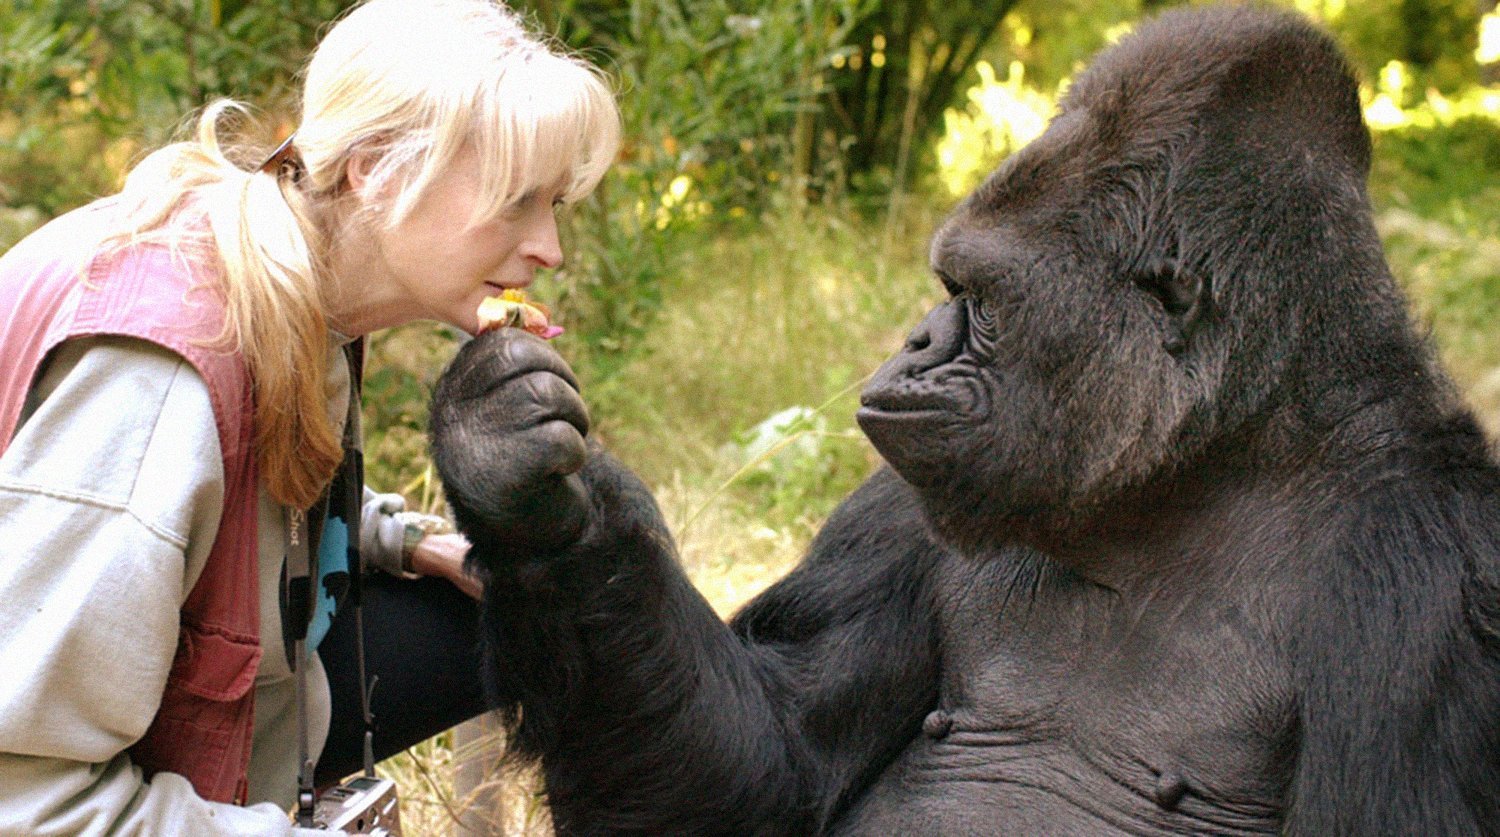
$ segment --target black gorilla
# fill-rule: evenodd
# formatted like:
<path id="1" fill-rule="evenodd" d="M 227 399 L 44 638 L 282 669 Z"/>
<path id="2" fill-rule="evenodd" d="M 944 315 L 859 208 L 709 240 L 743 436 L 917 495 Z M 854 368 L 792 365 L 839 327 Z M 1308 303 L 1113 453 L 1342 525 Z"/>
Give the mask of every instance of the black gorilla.
<path id="1" fill-rule="evenodd" d="M 1243 7 L 1169 13 L 1103 54 L 1074 84 L 1053 124 L 965 201 L 933 240 L 932 265 L 952 297 L 932 311 L 865 390 L 859 422 L 890 464 L 842 504 L 798 567 L 724 626 L 682 575 L 652 498 L 626 470 L 582 441 L 588 423 L 569 370 L 543 342 L 509 330 L 472 341 L 446 374 L 435 399 L 434 454 L 487 586 L 484 611 L 489 683 L 511 724 L 516 752 L 539 760 L 561 834 L 1468 834 L 1500 832 L 1500 475 L 1476 426 L 1414 331 L 1384 261 L 1364 190 L 1371 150 L 1349 69 L 1330 39 L 1288 13 Z"/>

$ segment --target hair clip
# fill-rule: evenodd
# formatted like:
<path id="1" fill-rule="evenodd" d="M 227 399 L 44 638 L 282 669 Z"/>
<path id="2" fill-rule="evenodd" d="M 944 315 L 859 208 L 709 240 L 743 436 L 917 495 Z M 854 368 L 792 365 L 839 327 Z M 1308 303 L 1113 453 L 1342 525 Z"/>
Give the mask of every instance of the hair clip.
<path id="1" fill-rule="evenodd" d="M 277 176 L 290 168 L 294 181 L 299 177 L 303 169 L 302 163 L 299 155 L 293 144 L 295 137 L 295 131 L 286 137 L 258 168 L 258 171 Z"/>

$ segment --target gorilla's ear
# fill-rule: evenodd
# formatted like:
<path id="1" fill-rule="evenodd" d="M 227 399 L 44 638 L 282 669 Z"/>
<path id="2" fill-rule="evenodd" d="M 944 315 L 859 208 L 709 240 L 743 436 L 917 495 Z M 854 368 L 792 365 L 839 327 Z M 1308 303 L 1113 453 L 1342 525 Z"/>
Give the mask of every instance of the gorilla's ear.
<path id="1" fill-rule="evenodd" d="M 1165 258 L 1156 261 L 1137 273 L 1134 279 L 1135 285 L 1159 303 L 1166 316 L 1166 335 L 1162 346 L 1170 355 L 1179 356 L 1186 350 L 1189 336 L 1202 315 L 1207 288 L 1205 283 L 1198 275 L 1179 264 L 1175 259 Z"/>

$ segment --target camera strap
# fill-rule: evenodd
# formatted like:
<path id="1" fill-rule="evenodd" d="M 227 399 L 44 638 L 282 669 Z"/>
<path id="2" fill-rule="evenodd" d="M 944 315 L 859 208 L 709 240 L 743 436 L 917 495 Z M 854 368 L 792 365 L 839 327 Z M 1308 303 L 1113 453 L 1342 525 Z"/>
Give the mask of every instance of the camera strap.
<path id="1" fill-rule="evenodd" d="M 307 698 L 307 671 L 308 663 L 307 632 L 313 615 L 314 585 L 316 577 L 316 552 L 310 544 L 311 535 L 306 526 L 306 515 L 301 509 L 285 508 L 287 547 L 286 561 L 288 622 L 292 627 L 292 647 L 291 664 L 295 673 L 295 700 L 297 716 L 298 766 L 297 825 L 305 827 L 312 827 L 315 802 L 313 775 L 315 766 L 310 757 Z"/>
<path id="2" fill-rule="evenodd" d="M 347 559 L 348 584 L 340 607 L 352 607 L 355 620 L 355 638 L 361 705 L 364 723 L 364 773 L 374 777 L 373 742 L 374 719 L 369 706 L 374 683 L 367 683 L 362 608 L 362 580 L 363 562 L 358 550 L 363 477 L 359 396 L 364 342 L 357 339 L 344 347 L 350 374 L 350 394 L 342 442 L 343 458 L 327 493 L 307 512 L 294 508 L 285 508 L 286 539 L 284 612 L 283 627 L 289 643 L 288 658 L 295 674 L 298 750 L 298 785 L 296 821 L 300 827 L 312 827 L 316 804 L 315 763 L 310 752 L 308 693 L 309 630 L 318 612 L 319 597 L 335 591 L 320 591 L 319 552 L 324 529 L 337 523 L 328 517 L 342 517 L 342 532 Z M 327 545 L 337 550 L 337 540 Z"/>

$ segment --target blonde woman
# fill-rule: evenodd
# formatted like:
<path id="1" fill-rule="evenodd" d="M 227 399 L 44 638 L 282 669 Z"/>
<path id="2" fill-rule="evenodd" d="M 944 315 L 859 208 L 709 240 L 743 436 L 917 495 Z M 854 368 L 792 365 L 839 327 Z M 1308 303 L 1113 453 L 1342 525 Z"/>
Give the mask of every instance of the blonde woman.
<path id="1" fill-rule="evenodd" d="M 346 620 L 327 611 L 361 518 L 357 410 L 359 337 L 417 319 L 437 319 L 472 333 L 482 298 L 532 283 L 535 271 L 562 262 L 553 208 L 590 192 L 614 157 L 620 127 L 612 96 L 595 68 L 545 47 L 507 9 L 483 0 L 368 0 L 332 27 L 308 65 L 300 123 L 289 143 L 275 152 L 222 146 L 217 132 L 228 103 L 207 108 L 194 140 L 157 150 L 130 174 L 121 193 L 60 217 L 0 258 L 0 678 L 0 834 L 267 834 L 296 832 L 286 814 L 298 787 L 298 739 L 288 637 L 297 632 L 296 594 L 283 594 L 286 555 L 317 534 L 320 582 L 307 644 L 328 636 L 309 664 L 310 756 L 329 738 L 321 779 L 335 778 L 350 757 L 354 683 Z M 380 496 L 364 504 L 366 557 L 403 577 L 367 578 L 366 619 L 373 625 L 372 668 L 392 660 L 375 691 L 386 752 L 479 708 L 471 696 L 454 702 L 444 678 L 469 678 L 472 602 L 457 591 L 465 545 L 458 536 L 406 537 L 384 517 L 399 506 Z M 403 699 L 401 689 L 426 683 L 424 700 Z"/>

